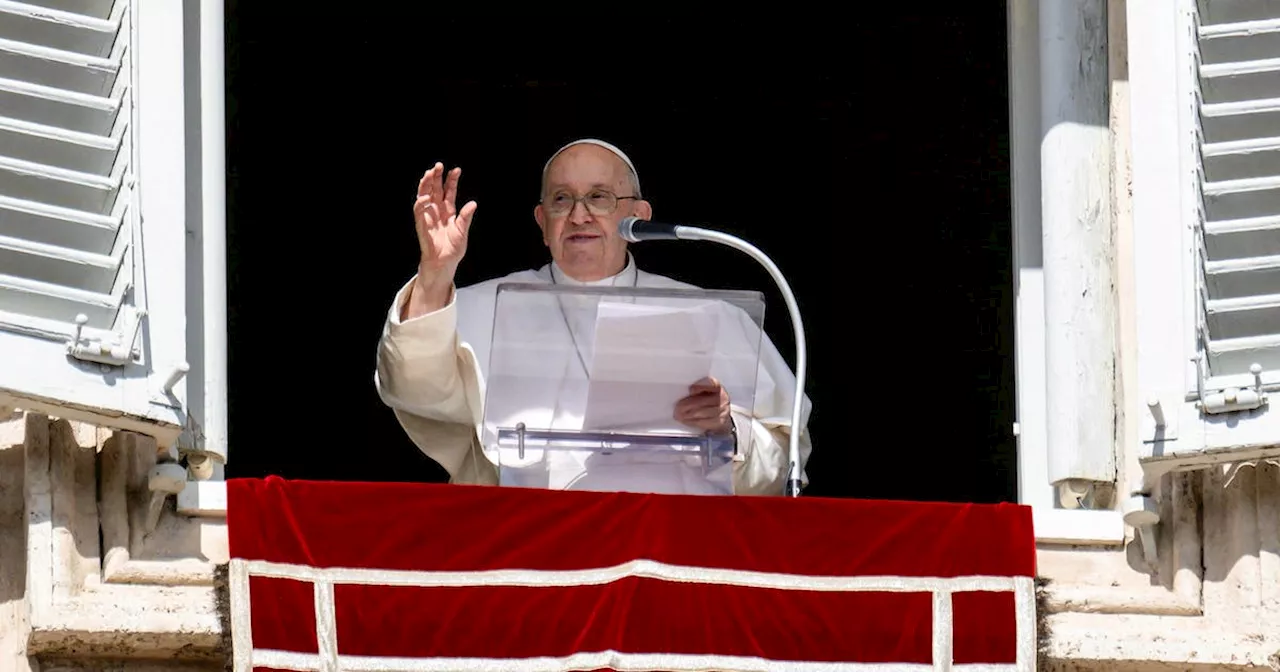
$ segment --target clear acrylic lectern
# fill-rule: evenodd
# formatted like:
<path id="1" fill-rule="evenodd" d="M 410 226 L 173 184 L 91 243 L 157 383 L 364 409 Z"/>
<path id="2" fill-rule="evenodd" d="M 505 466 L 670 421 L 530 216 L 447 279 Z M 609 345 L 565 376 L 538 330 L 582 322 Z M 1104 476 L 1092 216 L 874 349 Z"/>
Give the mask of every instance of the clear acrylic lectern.
<path id="1" fill-rule="evenodd" d="M 724 386 L 734 410 L 749 412 L 754 406 L 764 310 L 763 296 L 760 292 L 504 283 L 497 288 L 482 425 L 484 449 L 498 463 L 500 485 L 551 489 L 698 494 L 733 494 L 734 455 L 748 450 L 751 432 L 713 434 L 676 420 L 676 405 L 700 379 L 713 378 Z"/>

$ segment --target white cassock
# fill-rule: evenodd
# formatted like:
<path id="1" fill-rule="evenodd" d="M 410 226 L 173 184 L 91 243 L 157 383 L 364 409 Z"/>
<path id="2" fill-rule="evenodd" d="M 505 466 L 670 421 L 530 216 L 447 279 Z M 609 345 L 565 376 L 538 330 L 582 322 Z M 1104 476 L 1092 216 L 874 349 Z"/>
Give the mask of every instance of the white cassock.
<path id="1" fill-rule="evenodd" d="M 386 319 L 379 345 L 375 382 L 381 398 L 393 411 L 412 442 L 449 472 L 452 483 L 498 485 L 498 455 L 484 426 L 485 383 L 488 379 L 498 285 L 507 282 L 570 285 L 697 289 L 692 285 L 638 270 L 629 254 L 628 264 L 618 276 L 587 284 L 572 280 L 553 264 L 456 289 L 450 303 L 440 310 L 402 322 L 399 317 L 413 282 L 412 278 L 397 293 Z M 740 495 L 783 495 L 788 468 L 788 447 L 795 378 L 774 344 L 757 330 L 759 358 L 756 372 L 712 370 L 729 391 L 739 450 L 732 463 L 733 490 Z M 706 477 L 683 463 L 619 450 L 609 457 L 582 451 L 549 451 L 527 450 L 519 471 L 542 475 L 524 481 L 529 485 L 559 489 L 605 490 L 703 494 L 708 487 Z M 584 382 L 586 371 L 578 366 L 579 342 L 571 346 L 550 348 L 557 355 L 533 361 L 547 370 L 533 377 L 559 387 L 533 393 L 547 403 L 527 424 L 531 427 L 581 429 L 586 385 L 572 385 L 575 376 Z M 590 344 L 589 325 L 578 323 L 585 311 L 554 311 L 525 317 L 528 334 L 566 333 L 586 334 L 581 344 Z M 742 381 L 755 386 L 752 410 L 735 403 L 735 389 L 741 390 Z M 804 470 L 811 448 L 807 431 L 800 436 L 802 482 L 808 483 Z M 515 469 L 507 452 L 503 457 L 504 483 L 521 481 L 506 470 Z M 811 405 L 805 397 L 802 420 L 807 423 Z"/>

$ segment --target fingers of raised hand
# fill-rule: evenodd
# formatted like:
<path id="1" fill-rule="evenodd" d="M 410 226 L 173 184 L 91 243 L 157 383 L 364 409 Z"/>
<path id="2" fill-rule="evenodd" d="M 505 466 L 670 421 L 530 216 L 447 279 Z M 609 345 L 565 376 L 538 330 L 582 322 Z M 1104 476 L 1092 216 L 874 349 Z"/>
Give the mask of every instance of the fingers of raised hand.
<path id="1" fill-rule="evenodd" d="M 443 223 L 445 218 L 452 218 L 459 214 L 455 204 L 461 171 L 460 167 L 456 167 L 446 173 L 442 163 L 438 162 L 426 171 L 419 182 L 417 196 L 414 207 L 415 217 L 423 215 L 437 218 L 437 223 Z M 474 204 L 470 204 L 472 214 L 475 208 Z M 470 213 L 467 217 L 469 225 Z"/>
<path id="2" fill-rule="evenodd" d="M 438 225 L 442 220 L 440 211 L 438 201 L 430 195 L 424 195 L 416 198 L 413 209 L 415 218 L 419 225 L 427 226 L 429 227 Z"/>
<path id="3" fill-rule="evenodd" d="M 444 170 L 443 163 L 437 162 L 434 166 L 426 171 L 420 180 L 418 188 L 418 196 L 428 195 L 433 191 L 439 191 L 441 179 Z"/>
<path id="4" fill-rule="evenodd" d="M 418 197 L 422 197 L 428 193 L 429 185 L 432 169 L 428 169 L 420 179 L 418 186 L 417 195 Z"/>
<path id="5" fill-rule="evenodd" d="M 468 232 L 475 212 L 478 207 L 476 201 L 469 201 L 460 210 L 456 217 L 457 226 L 464 235 Z"/>
<path id="6" fill-rule="evenodd" d="M 449 171 L 444 184 L 443 195 L 444 206 L 452 212 L 455 206 L 457 192 L 461 171 L 460 167 L 456 167 Z"/>

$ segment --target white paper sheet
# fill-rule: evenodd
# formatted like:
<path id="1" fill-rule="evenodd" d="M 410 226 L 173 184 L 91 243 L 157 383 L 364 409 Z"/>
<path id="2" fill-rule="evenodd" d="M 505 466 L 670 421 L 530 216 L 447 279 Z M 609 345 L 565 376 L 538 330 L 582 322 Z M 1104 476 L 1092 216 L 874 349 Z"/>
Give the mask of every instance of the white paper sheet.
<path id="1" fill-rule="evenodd" d="M 583 426 L 585 430 L 625 429 L 631 431 L 678 432 L 687 433 L 693 430 L 673 419 L 675 404 L 688 394 L 691 384 L 710 375 L 715 357 L 719 313 L 714 302 L 681 302 L 668 305 L 642 304 L 607 300 L 600 303 L 595 324 L 589 384 Z"/>

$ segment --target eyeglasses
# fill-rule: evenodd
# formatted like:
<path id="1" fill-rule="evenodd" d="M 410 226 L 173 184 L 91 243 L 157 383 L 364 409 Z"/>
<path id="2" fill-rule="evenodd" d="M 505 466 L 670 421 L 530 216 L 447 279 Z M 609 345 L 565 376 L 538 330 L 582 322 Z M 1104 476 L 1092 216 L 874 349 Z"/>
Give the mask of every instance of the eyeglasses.
<path id="1" fill-rule="evenodd" d="M 556 192 L 542 202 L 549 215 L 560 216 L 571 212 L 579 201 L 583 202 L 587 210 L 593 215 L 602 216 L 610 214 L 616 210 L 619 200 L 630 199 L 637 199 L 637 196 L 618 196 L 606 190 L 598 189 L 591 191 L 581 198 L 564 191 Z"/>

